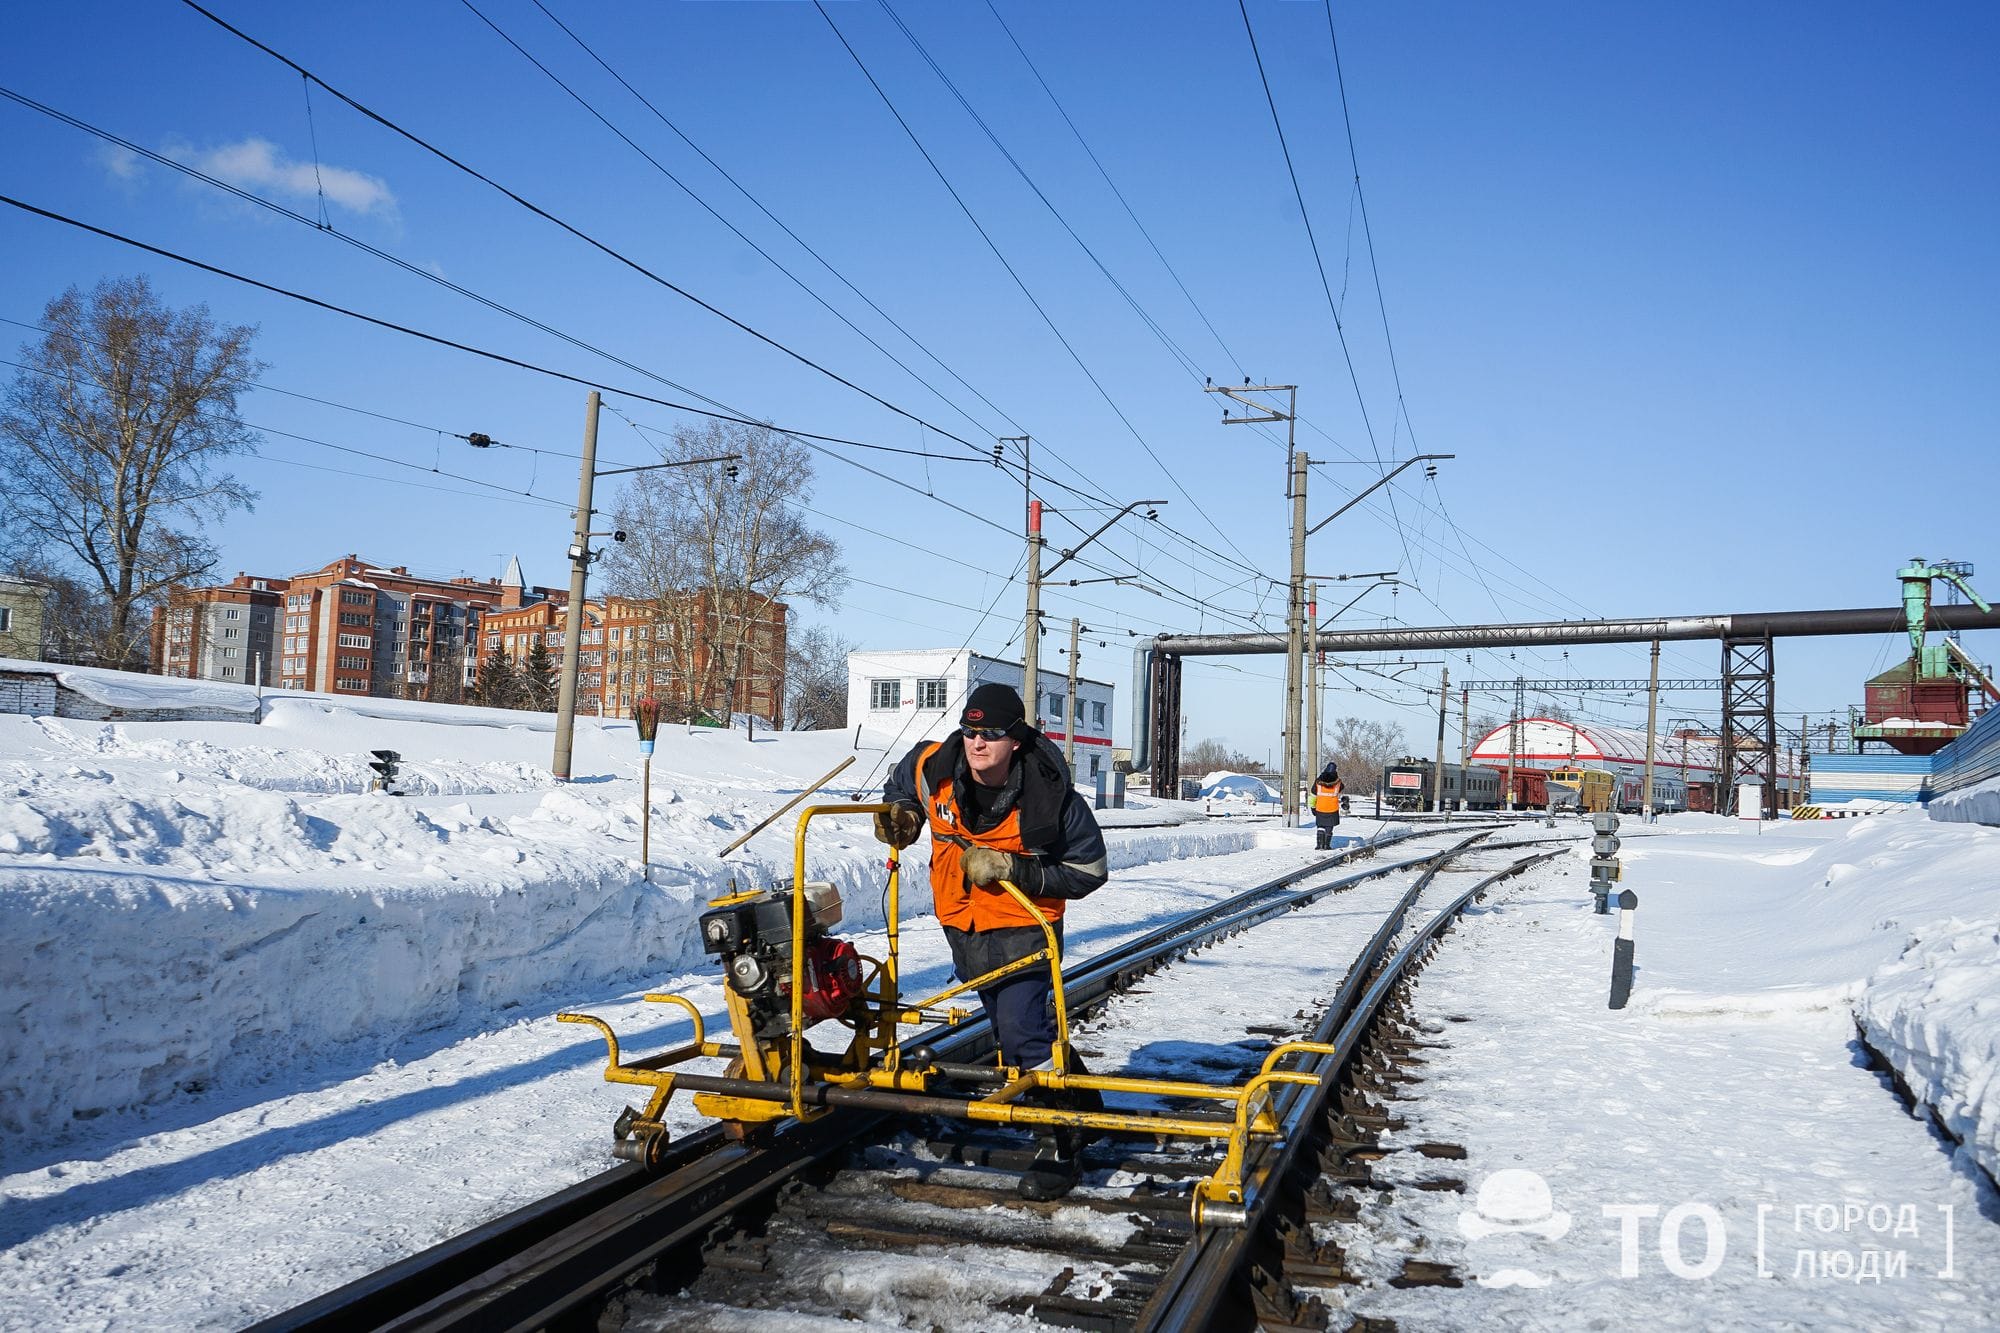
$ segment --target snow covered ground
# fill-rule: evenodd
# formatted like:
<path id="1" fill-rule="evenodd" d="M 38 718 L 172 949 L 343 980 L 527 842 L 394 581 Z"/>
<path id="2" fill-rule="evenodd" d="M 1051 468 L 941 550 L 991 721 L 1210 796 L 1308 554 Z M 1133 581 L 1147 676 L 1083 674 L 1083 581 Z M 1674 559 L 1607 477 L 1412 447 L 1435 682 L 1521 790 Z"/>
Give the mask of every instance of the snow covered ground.
<path id="1" fill-rule="evenodd" d="M 725 862 L 719 849 L 850 753 L 858 759 L 827 788 L 840 799 L 877 783 L 898 747 L 888 737 L 665 731 L 654 763 L 651 882 L 640 876 L 638 758 L 629 723 L 580 721 L 573 783 L 551 781 L 546 716 L 280 696 L 252 723 L 106 724 L 0 716 L 0 1327 L 229 1327 L 275 1311 L 601 1169 L 623 1091 L 600 1082 L 601 1044 L 549 1016 L 563 1006 L 599 1012 L 640 1052 L 680 1038 L 686 1027 L 636 995 L 648 987 L 681 990 L 718 1015 L 721 990 L 689 934 L 694 913 L 732 879 L 759 885 L 790 874 L 789 816 Z M 1624 1014 L 1603 1010 L 1610 926 L 1588 912 L 1580 861 L 1509 888 L 1447 941 L 1421 991 L 1447 1033 L 1408 1133 L 1465 1143 L 1470 1187 L 1505 1165 L 1538 1170 L 1576 1219 L 1550 1288 L 1353 1294 L 1417 1328 L 1435 1322 L 1567 1325 L 1692 1301 L 1693 1280 L 1660 1277 L 1654 1229 L 1641 1278 L 1618 1280 L 1618 1224 L 1599 1218 L 1599 1202 L 1712 1202 L 1730 1227 L 1716 1320 L 1976 1325 L 2000 1319 L 1997 1208 L 1974 1163 L 1993 1169 L 1999 1116 L 2000 829 L 1928 822 L 1915 810 L 1809 826 L 1677 816 L 1627 841 L 1628 885 L 1641 895 L 1638 993 Z M 1115 881 L 1071 916 L 1070 952 L 1089 955 L 1246 879 L 1270 877 L 1310 856 L 1311 832 L 1197 818 L 1174 802 L 1108 814 Z M 1923 1231 L 1899 1277 L 1848 1310 L 1803 1276 L 1740 1277 L 1756 1202 L 1813 1207 L 1850 1201 L 1914 1206 Z M 879 948 L 881 852 L 859 819 L 815 833 L 811 873 L 842 884 L 850 937 Z M 1214 964 L 1177 970 L 1168 1008 L 1230 1015 L 1241 972 Z M 1855 1061 L 1855 1019 L 1964 1150 L 1939 1137 Z M 1288 955 L 1251 990 L 1323 995 L 1336 959 Z M 1451 1238 L 1475 1194 L 1403 1198 L 1432 1238 Z M 904 935 L 911 985 L 943 981 L 943 943 L 920 923 Z M 402 753 L 407 797 L 368 794 L 367 750 Z M 1961 1277 L 1937 1279 L 1940 1207 L 1949 1207 Z M 1391 1257 L 1396 1229 L 1374 1216 L 1347 1243 Z M 906 904 L 927 900 L 921 856 L 907 864 Z M 1131 1030 L 1132 1049 L 1171 1054 L 1171 1041 Z M 1681 1226 L 1689 1260 L 1701 1258 L 1700 1219 Z M 1812 1233 L 1826 1253 L 1856 1237 Z"/>
<path id="2" fill-rule="evenodd" d="M 1468 1150 L 1462 1162 L 1395 1151 L 1375 1168 L 1379 1177 L 1408 1183 L 1446 1175 L 1464 1181 L 1464 1193 L 1400 1189 L 1369 1198 L 1358 1222 L 1326 1228 L 1368 1283 L 1328 1293 L 1337 1326 L 1358 1314 L 1396 1319 L 1404 1328 L 1743 1327 L 1972 1329 L 2000 1324 L 2000 1200 L 1988 1179 L 2000 1106 L 2000 967 L 1993 886 L 2000 873 L 2000 830 L 1931 823 L 1916 811 L 1830 824 L 1745 825 L 1708 816 L 1676 816 L 1625 842 L 1626 887 L 1638 893 L 1636 990 L 1628 1010 L 1606 1008 L 1614 917 L 1593 915 L 1582 860 L 1561 861 L 1493 894 L 1443 945 L 1417 987 L 1417 1015 L 1435 1043 L 1389 1145 L 1450 1142 Z M 1965 1147 L 1934 1129 L 1928 1107 L 1911 1117 L 1856 1038 L 1859 1027 Z M 1468 1282 L 1462 1290 L 1388 1287 L 1409 1258 L 1452 1264 Z"/>
<path id="3" fill-rule="evenodd" d="M 287 1306 L 608 1166 L 608 1125 L 625 1097 L 598 1079 L 602 1046 L 591 1033 L 550 1020 L 559 1007 L 591 1007 L 643 1050 L 684 1033 L 636 993 L 661 986 L 689 993 L 719 1020 L 722 994 L 691 933 L 696 912 L 726 887 L 790 877 L 792 816 L 723 861 L 719 849 L 852 753 L 828 800 L 880 783 L 892 738 L 848 733 L 757 735 L 673 728 L 663 732 L 653 766 L 650 884 L 639 873 L 640 760 L 629 724 L 579 719 L 573 782 L 558 786 L 546 773 L 553 736 L 547 716 L 281 696 L 266 699 L 263 723 L 98 723 L 0 714 L 0 1030 L 0 1327 L 230 1327 Z M 1071 920 L 1071 949 L 1088 955 L 1218 890 L 1197 862 L 1157 880 L 1139 866 L 1247 852 L 1253 874 L 1297 865 L 1297 838 L 1165 803 L 1103 813 L 1118 885 L 1081 905 Z M 882 849 L 852 816 L 813 836 L 811 873 L 843 885 L 848 935 L 866 948 L 881 921 Z M 948 964 L 933 930 L 906 933 L 906 967 L 941 986 Z M 406 797 L 367 793 L 372 749 L 402 754 Z M 905 860 L 905 904 L 929 901 L 922 854 Z"/>

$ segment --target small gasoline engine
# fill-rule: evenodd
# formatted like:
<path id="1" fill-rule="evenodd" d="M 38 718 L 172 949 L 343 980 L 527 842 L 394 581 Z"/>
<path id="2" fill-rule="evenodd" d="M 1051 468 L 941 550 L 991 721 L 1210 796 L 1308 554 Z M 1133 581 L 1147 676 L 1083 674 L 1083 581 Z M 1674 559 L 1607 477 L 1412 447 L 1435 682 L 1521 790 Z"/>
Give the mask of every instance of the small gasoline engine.
<path id="1" fill-rule="evenodd" d="M 745 1001 L 758 1039 L 771 1040 L 789 1036 L 794 942 L 792 893 L 770 889 L 727 898 L 699 919 L 704 952 L 720 956 L 729 987 Z M 806 1024 L 847 1017 L 863 994 L 862 960 L 852 944 L 827 933 L 843 916 L 838 888 L 828 881 L 804 884 L 802 1016 Z"/>

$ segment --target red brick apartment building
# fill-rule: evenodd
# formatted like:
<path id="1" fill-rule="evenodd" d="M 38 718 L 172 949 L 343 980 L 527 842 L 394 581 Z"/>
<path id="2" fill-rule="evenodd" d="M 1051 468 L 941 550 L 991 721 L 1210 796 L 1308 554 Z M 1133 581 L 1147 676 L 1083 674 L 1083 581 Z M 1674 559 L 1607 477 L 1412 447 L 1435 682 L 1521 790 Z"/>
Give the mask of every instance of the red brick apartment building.
<path id="1" fill-rule="evenodd" d="M 153 616 L 151 657 L 161 674 L 354 695 L 459 700 L 473 684 L 480 659 L 497 649 L 518 663 L 538 638 L 561 660 L 567 590 L 525 585 L 517 558 L 498 580 L 415 576 L 404 566 L 382 567 L 350 554 L 312 571 L 283 579 L 239 575 L 226 586 L 174 590 Z M 664 701 L 714 713 L 749 711 L 782 726 L 786 606 L 753 598 L 720 599 L 701 594 L 667 604 L 614 597 L 585 604 L 579 659 L 578 712 L 627 718 L 634 700 L 650 692 Z"/>
<path id="2" fill-rule="evenodd" d="M 255 578 L 240 573 L 228 586 L 174 590 L 155 612 L 152 631 L 153 660 L 162 674 L 204 679 L 222 679 L 341 694 L 457 699 L 473 677 L 481 617 L 556 593 L 552 588 L 524 588 L 517 559 L 502 579 L 436 578 L 413 574 L 404 566 L 383 567 L 350 554 L 320 568 L 288 578 Z M 241 649 L 233 642 L 243 630 Z"/>
<path id="3" fill-rule="evenodd" d="M 667 604 L 616 597 L 585 603 L 579 654 L 577 707 L 580 713 L 627 718 L 636 699 L 650 693 L 671 706 L 669 711 L 750 712 L 782 726 L 787 607 L 755 598 L 713 599 L 703 593 Z M 566 597 L 488 614 L 482 619 L 481 656 L 497 649 L 516 662 L 524 659 L 538 637 L 558 661 L 564 646 Z M 728 606 L 748 606 L 746 614 L 727 611 Z"/>

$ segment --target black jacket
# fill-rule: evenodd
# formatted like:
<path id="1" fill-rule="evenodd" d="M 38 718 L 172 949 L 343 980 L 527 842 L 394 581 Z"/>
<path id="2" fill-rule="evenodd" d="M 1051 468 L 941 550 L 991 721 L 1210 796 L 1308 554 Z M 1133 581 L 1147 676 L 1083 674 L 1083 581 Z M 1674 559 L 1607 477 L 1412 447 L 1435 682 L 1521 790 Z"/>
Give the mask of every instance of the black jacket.
<path id="1" fill-rule="evenodd" d="M 1033 731 L 1015 754 L 1008 784 L 999 790 L 976 831 L 984 831 L 1003 820 L 1017 802 L 1020 810 L 1022 839 L 1030 854 L 1021 858 L 1021 876 L 1014 881 L 1029 896 L 1075 899 L 1088 895 L 1108 881 L 1107 850 L 1090 805 L 1076 792 L 1059 747 L 1038 732 Z M 961 733 L 954 731 L 938 748 L 927 764 L 926 775 L 933 790 L 948 779 L 956 793 L 965 793 L 973 783 Z M 918 805 L 917 762 L 930 741 L 912 748 L 885 783 L 884 800 Z M 962 817 L 971 815 L 963 796 L 958 801 Z"/>

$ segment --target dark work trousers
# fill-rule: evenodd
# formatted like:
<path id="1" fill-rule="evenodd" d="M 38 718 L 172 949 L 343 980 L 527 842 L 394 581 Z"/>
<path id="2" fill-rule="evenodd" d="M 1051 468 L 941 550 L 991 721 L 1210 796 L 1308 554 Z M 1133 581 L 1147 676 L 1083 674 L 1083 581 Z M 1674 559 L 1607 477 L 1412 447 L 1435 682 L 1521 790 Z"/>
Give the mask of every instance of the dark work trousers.
<path id="1" fill-rule="evenodd" d="M 998 1038 L 1004 1064 L 1030 1070 L 1048 1063 L 1057 1034 L 1052 1007 L 1053 981 L 1051 969 L 1045 963 L 1025 969 L 977 993 Z M 1023 926 L 974 931 L 945 927 L 958 980 L 964 983 L 1043 949 L 1046 941 L 1040 926 Z M 1059 946 L 1062 934 L 1062 921 L 1052 923 Z"/>
<path id="2" fill-rule="evenodd" d="M 1315 811 L 1314 817 L 1317 828 L 1316 848 L 1322 850 L 1330 849 L 1330 841 L 1333 829 L 1338 825 L 1340 818 L 1338 811 L 1320 812 Z"/>

